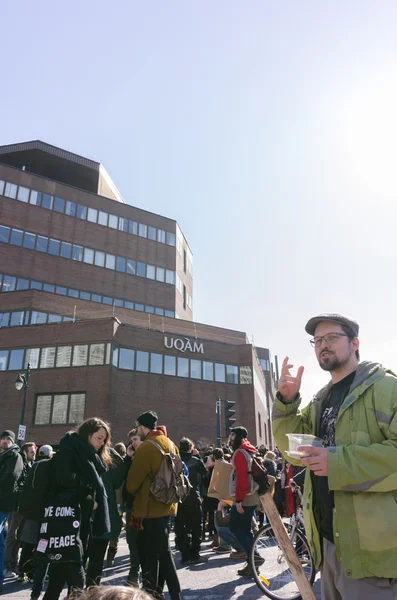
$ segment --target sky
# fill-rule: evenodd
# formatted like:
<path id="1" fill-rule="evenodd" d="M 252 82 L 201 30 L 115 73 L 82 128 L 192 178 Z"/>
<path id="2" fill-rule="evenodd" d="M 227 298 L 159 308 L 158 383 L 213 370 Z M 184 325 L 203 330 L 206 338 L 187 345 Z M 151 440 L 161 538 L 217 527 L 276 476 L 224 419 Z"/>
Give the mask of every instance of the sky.
<path id="1" fill-rule="evenodd" d="M 256 345 L 268 347 L 282 359 L 287 354 L 295 366 L 305 365 L 302 389 L 305 404 L 330 376 L 319 369 L 303 326 L 310 317 L 321 312 L 342 312 L 359 321 L 362 358 L 377 361 L 397 372 L 396 182 L 397 98 L 397 4 L 388 0 L 320 3 L 316 1 L 274 3 L 264 0 L 207 0 L 139 1 L 70 0 L 66 3 L 43 0 L 3 0 L 0 5 L 2 74 L 0 98 L 0 144 L 39 139 L 102 162 L 127 203 L 176 219 L 192 248 L 194 268 L 194 320 L 246 332 Z"/>

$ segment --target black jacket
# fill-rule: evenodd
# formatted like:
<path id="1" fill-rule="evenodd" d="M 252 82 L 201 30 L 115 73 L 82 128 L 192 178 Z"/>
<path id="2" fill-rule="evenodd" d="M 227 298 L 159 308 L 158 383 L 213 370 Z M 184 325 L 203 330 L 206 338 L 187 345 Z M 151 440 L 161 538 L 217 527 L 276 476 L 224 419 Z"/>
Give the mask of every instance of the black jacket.
<path id="1" fill-rule="evenodd" d="M 195 505 L 200 503 L 200 488 L 201 478 L 205 478 L 207 476 L 207 472 L 203 463 L 198 457 L 194 456 L 190 453 L 181 453 L 181 459 L 186 465 L 189 471 L 189 480 L 192 487 L 190 491 L 188 496 L 184 502 L 184 504 L 189 505 Z"/>
<path id="2" fill-rule="evenodd" d="M 0 512 L 10 512 L 17 509 L 18 481 L 22 473 L 24 464 L 19 448 L 15 443 L 8 449 L 0 454 Z"/>
<path id="3" fill-rule="evenodd" d="M 25 519 L 30 519 L 36 521 L 41 521 L 43 516 L 44 507 L 48 499 L 53 479 L 52 466 L 52 459 L 42 459 L 34 464 L 29 471 L 23 487 L 19 492 L 19 512 L 23 515 Z"/>

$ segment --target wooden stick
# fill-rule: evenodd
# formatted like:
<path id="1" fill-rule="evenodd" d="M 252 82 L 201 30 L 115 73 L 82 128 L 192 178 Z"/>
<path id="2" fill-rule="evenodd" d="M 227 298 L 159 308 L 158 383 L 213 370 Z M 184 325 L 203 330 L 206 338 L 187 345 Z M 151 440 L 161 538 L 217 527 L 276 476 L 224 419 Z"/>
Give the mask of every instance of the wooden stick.
<path id="1" fill-rule="evenodd" d="M 261 506 L 269 521 L 282 551 L 287 561 L 288 565 L 295 580 L 303 600 L 316 600 L 312 587 L 306 576 L 302 566 L 292 544 L 270 492 L 260 496 Z"/>

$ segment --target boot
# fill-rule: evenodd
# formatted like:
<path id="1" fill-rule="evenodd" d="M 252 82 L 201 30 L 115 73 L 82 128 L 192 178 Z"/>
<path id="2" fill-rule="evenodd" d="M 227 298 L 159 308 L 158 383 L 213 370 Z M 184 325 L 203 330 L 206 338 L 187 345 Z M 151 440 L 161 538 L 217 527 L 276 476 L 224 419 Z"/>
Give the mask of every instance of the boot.
<path id="1" fill-rule="evenodd" d="M 254 575 L 253 571 L 250 566 L 249 563 L 247 563 L 244 568 L 237 571 L 238 575 L 248 577 L 253 577 Z"/>
<path id="2" fill-rule="evenodd" d="M 211 546 L 210 544 L 210 548 L 215 548 L 219 546 L 219 537 L 218 533 L 214 533 L 216 534 L 213 534 L 212 539 L 213 540 Z"/>

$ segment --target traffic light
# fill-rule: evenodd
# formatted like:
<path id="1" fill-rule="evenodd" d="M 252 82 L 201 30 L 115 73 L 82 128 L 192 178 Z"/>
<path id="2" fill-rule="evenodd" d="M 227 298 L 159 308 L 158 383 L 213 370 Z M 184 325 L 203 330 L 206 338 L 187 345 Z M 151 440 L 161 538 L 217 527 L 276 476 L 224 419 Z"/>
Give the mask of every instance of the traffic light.
<path id="1" fill-rule="evenodd" d="M 234 408 L 235 402 L 231 401 L 225 400 L 225 434 L 228 437 L 230 433 L 230 429 L 235 425 L 236 419 L 234 418 L 235 412 Z"/>

